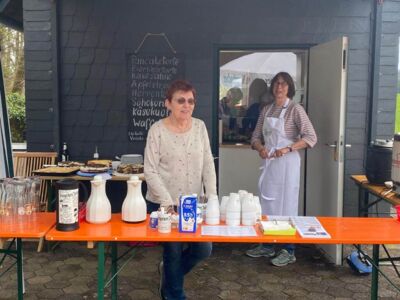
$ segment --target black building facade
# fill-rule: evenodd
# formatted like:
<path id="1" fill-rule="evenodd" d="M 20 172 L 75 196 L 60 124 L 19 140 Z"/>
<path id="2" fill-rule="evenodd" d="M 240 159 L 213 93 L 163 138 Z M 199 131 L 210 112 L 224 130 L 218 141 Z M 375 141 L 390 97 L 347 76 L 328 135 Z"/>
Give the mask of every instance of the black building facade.
<path id="1" fill-rule="evenodd" d="M 205 120 L 214 148 L 218 141 L 218 130 L 214 124 L 217 117 L 216 100 L 216 46 L 225 44 L 241 46 L 250 45 L 262 45 L 269 48 L 278 45 L 315 45 L 346 35 L 349 39 L 346 127 L 346 142 L 353 147 L 346 150 L 345 173 L 344 215 L 355 215 L 357 203 L 357 190 L 349 178 L 350 174 L 364 174 L 366 147 L 371 140 L 377 138 L 391 138 L 394 132 L 395 102 L 400 24 L 400 1 L 394 0 L 307 0 L 193 1 L 171 0 L 167 1 L 153 0 L 146 1 L 122 0 L 23 0 L 23 23 L 25 38 L 27 121 L 27 151 L 41 151 L 58 150 L 63 140 L 69 144 L 71 157 L 75 159 L 89 159 L 97 146 L 102 157 L 110 158 L 125 153 L 143 153 L 144 142 L 132 142 L 127 138 L 129 85 L 128 58 L 140 45 L 147 33 L 165 33 L 174 49 L 185 57 L 184 74 L 187 79 L 194 83 L 199 93 L 195 116 Z M 168 44 L 158 38 L 148 38 L 141 48 L 145 52 L 170 50 Z"/>

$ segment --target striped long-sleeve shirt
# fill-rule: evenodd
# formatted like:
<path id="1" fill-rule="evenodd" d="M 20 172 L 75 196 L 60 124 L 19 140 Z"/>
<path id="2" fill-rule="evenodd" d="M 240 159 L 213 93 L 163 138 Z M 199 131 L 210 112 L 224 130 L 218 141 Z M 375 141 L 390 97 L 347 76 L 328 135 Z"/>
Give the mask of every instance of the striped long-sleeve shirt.
<path id="1" fill-rule="evenodd" d="M 316 133 L 313 126 L 304 109 L 301 105 L 290 100 L 288 104 L 287 110 L 284 116 L 284 126 L 285 132 L 288 138 L 296 142 L 300 139 L 304 140 L 310 148 L 314 146 L 317 142 L 317 138 Z M 262 130 L 266 113 L 269 110 L 267 117 L 279 117 L 283 107 L 278 107 L 273 103 L 266 106 L 261 112 L 255 129 L 252 136 L 251 144 L 254 149 L 254 143 L 259 142 L 264 143 L 263 135 Z"/>

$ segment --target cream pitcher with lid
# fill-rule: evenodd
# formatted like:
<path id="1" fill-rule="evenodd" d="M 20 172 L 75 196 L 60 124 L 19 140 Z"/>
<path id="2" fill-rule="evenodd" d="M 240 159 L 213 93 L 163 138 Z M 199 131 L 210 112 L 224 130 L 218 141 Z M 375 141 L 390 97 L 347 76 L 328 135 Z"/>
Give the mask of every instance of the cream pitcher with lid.
<path id="1" fill-rule="evenodd" d="M 105 187 L 106 182 L 101 175 L 96 175 L 91 182 L 91 193 L 89 199 L 87 203 L 86 214 L 86 221 L 90 223 L 99 224 L 107 223 L 111 218 L 111 205 L 109 200 L 106 194 Z"/>

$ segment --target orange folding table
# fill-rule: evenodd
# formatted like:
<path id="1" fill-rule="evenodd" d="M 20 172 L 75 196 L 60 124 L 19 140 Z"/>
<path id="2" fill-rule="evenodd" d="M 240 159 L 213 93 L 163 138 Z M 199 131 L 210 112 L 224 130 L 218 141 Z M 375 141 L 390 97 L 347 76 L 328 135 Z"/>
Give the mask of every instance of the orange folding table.
<path id="1" fill-rule="evenodd" d="M 104 299 L 104 267 L 105 261 L 104 242 L 111 242 L 111 269 L 112 299 L 117 299 L 117 292 L 118 254 L 117 243 L 127 241 L 158 242 L 207 242 L 248 243 L 284 243 L 307 244 L 373 244 L 373 269 L 371 287 L 371 299 L 377 299 L 378 286 L 379 244 L 400 244 L 400 222 L 392 218 L 355 218 L 319 217 L 318 219 L 332 238 L 303 238 L 298 235 L 292 236 L 266 236 L 256 227 L 257 236 L 249 237 L 201 236 L 201 225 L 199 225 L 196 233 L 181 233 L 174 229 L 168 234 L 162 234 L 149 227 L 149 217 L 146 222 L 133 224 L 122 222 L 120 214 L 113 214 L 111 221 L 105 224 L 91 224 L 83 222 L 78 230 L 69 232 L 61 232 L 53 228 L 46 235 L 46 239 L 52 241 L 93 241 L 98 242 L 98 299 Z"/>
<path id="2" fill-rule="evenodd" d="M 16 259 L 15 263 L 17 268 L 18 299 L 23 299 L 23 275 L 22 254 L 23 250 L 22 243 L 22 238 L 42 238 L 54 225 L 56 221 L 55 213 L 38 213 L 18 221 L 12 222 L 0 218 L 0 238 L 13 239 L 6 249 L 0 249 L 0 253 L 3 254 L 0 264 L 0 266 L 7 256 L 13 257 Z M 15 240 L 15 249 L 12 249 Z M 3 274 L 9 270 L 8 269 L 1 274 Z"/>

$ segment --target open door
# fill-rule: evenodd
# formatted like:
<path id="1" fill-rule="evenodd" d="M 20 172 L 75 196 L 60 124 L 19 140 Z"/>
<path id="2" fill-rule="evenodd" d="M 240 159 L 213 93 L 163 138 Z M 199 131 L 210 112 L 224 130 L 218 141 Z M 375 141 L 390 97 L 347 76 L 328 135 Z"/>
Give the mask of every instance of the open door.
<path id="1" fill-rule="evenodd" d="M 308 113 L 315 128 L 318 138 L 318 142 L 314 149 L 307 152 L 306 179 L 306 216 L 342 216 L 343 212 L 344 159 L 345 114 L 348 40 L 346 36 L 336 40 L 316 46 L 310 49 L 309 68 Z M 342 245 L 321 245 L 321 247 L 332 261 L 337 264 L 342 264 Z"/>

